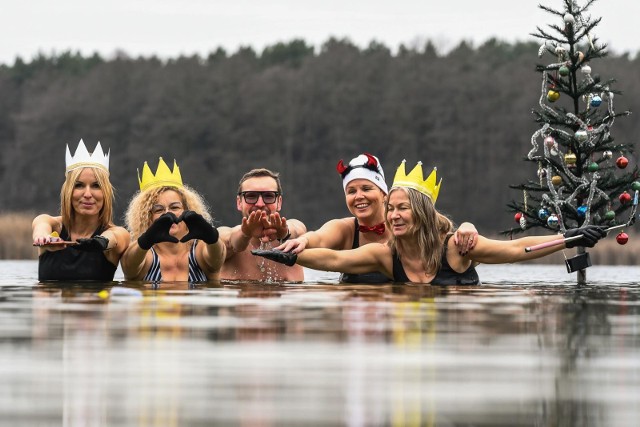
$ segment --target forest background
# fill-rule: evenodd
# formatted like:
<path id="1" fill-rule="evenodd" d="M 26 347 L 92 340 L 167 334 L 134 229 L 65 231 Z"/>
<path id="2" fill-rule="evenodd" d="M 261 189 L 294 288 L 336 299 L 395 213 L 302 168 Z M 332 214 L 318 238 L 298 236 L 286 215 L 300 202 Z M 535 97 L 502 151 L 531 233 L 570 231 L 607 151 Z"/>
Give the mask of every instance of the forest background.
<path id="1" fill-rule="evenodd" d="M 283 216 L 303 220 L 313 230 L 329 219 L 348 215 L 336 164 L 341 159 L 348 160 L 365 151 L 380 157 L 390 185 L 398 165 L 405 158 L 410 168 L 421 159 L 427 171 L 436 165 L 444 183 L 436 206 L 456 222 L 472 221 L 482 234 L 493 235 L 513 225 L 513 213 L 507 211 L 506 202 L 523 196 L 508 185 L 537 179 L 535 166 L 522 160 L 531 148 L 530 137 L 538 127 L 531 112 L 540 98 L 540 74 L 535 71 L 539 43 L 505 43 L 493 39 L 475 47 L 464 41 L 446 54 L 440 54 L 430 42 L 418 48 L 401 47 L 394 53 L 382 44 L 373 42 L 366 48 L 359 48 L 346 39 L 330 39 L 317 49 L 298 39 L 269 46 L 259 53 L 248 47 L 229 53 L 219 47 L 206 58 L 194 56 L 163 60 L 153 57 L 130 58 L 123 51 L 111 59 L 68 52 L 0 66 L 0 174 L 4 188 L 0 196 L 0 213 L 31 216 L 37 212 L 59 212 L 59 190 L 64 178 L 64 150 L 67 143 L 73 151 L 82 137 L 91 151 L 99 140 L 104 148 L 111 148 L 111 180 L 116 188 L 116 222 L 122 224 L 127 202 L 138 188 L 136 171 L 147 160 L 154 172 L 160 155 L 169 162 L 176 158 L 185 182 L 201 192 L 210 204 L 217 225 L 235 225 L 241 221 L 235 203 L 238 181 L 244 172 L 260 166 L 280 172 L 284 189 Z M 593 74 L 616 79 L 616 111 L 638 111 L 640 96 L 640 55 L 613 55 L 592 63 Z M 611 132 L 617 141 L 635 143 L 640 133 L 640 123 L 634 115 L 617 120 Z"/>

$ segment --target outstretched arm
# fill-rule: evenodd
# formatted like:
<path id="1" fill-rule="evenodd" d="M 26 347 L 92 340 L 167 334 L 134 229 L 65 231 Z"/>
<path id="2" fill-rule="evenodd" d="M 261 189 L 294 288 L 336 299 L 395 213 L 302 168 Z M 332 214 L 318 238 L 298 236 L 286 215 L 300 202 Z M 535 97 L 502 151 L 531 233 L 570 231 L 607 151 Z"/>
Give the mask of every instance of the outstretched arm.
<path id="1" fill-rule="evenodd" d="M 65 249 L 68 245 L 47 246 L 49 243 L 62 240 L 58 237 L 52 236 L 54 232 L 59 235 L 62 227 L 62 216 L 55 217 L 45 214 L 40 214 L 32 221 L 32 231 L 33 245 L 40 246 L 39 250 L 39 254 L 42 254 L 44 250 L 51 251 L 55 251 Z"/>
<path id="2" fill-rule="evenodd" d="M 287 252 L 299 253 L 307 248 L 350 249 L 353 238 L 354 225 L 348 226 L 355 223 L 351 217 L 347 220 L 343 219 L 335 219 L 329 221 L 316 231 L 310 231 L 303 234 L 297 238 L 289 240 L 282 244 L 277 249 Z"/>
<path id="3" fill-rule="evenodd" d="M 391 251 L 387 245 L 374 243 L 350 250 L 335 250 L 323 248 L 319 248 L 307 249 L 297 255 L 275 250 L 259 251 L 261 250 L 252 251 L 252 253 L 271 259 L 278 262 L 292 264 L 286 261 L 292 261 L 300 265 L 317 270 L 341 272 L 346 273 L 361 274 L 373 271 L 379 271 L 389 277 L 393 277 Z"/>
<path id="4" fill-rule="evenodd" d="M 539 244 L 548 242 L 559 239 L 557 235 L 539 236 L 531 236 L 513 240 L 502 241 L 484 238 L 480 235 L 478 245 L 466 255 L 467 259 L 478 262 L 494 264 L 499 263 L 511 263 L 540 258 L 568 247 L 580 246 L 592 247 L 596 244 L 598 240 L 606 236 L 606 232 L 604 227 L 596 226 L 588 226 L 577 229 L 569 230 L 564 237 L 569 237 L 582 234 L 583 238 L 566 244 L 556 245 L 535 251 L 527 252 L 525 248 Z"/>

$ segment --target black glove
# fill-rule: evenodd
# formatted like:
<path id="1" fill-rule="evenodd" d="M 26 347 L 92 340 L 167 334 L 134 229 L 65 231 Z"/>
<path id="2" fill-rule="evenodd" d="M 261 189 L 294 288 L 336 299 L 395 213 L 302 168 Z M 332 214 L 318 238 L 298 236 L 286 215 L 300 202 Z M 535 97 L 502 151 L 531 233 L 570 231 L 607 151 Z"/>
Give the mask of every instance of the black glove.
<path id="1" fill-rule="evenodd" d="M 599 240 L 607 235 L 606 228 L 607 227 L 601 226 L 588 225 L 580 228 L 567 230 L 563 236 L 566 238 L 582 235 L 582 238 L 573 240 L 565 243 L 566 248 L 572 248 L 577 246 L 594 247 L 598 240 Z"/>
<path id="2" fill-rule="evenodd" d="M 170 235 L 169 231 L 172 225 L 178 222 L 178 218 L 172 212 L 167 212 L 154 221 L 145 232 L 138 237 L 138 244 L 141 249 L 149 250 L 154 243 L 167 242 L 177 243 L 180 241 L 175 237 Z"/>
<path id="3" fill-rule="evenodd" d="M 79 244 L 72 246 L 77 250 L 89 252 L 102 252 L 107 250 L 109 240 L 107 238 L 100 236 L 95 236 L 91 238 L 77 238 L 77 243 Z"/>
<path id="4" fill-rule="evenodd" d="M 267 250 L 255 249 L 250 252 L 254 255 L 263 257 L 276 262 L 284 264 L 288 266 L 292 266 L 296 263 L 297 255 L 293 253 L 289 252 L 285 252 L 277 250 Z"/>
<path id="5" fill-rule="evenodd" d="M 192 239 L 197 239 L 203 241 L 209 245 L 217 242 L 219 235 L 218 230 L 204 219 L 201 215 L 193 211 L 186 210 L 180 217 L 178 221 L 184 221 L 189 230 L 188 234 L 183 237 L 180 241 L 182 242 L 186 242 Z"/>

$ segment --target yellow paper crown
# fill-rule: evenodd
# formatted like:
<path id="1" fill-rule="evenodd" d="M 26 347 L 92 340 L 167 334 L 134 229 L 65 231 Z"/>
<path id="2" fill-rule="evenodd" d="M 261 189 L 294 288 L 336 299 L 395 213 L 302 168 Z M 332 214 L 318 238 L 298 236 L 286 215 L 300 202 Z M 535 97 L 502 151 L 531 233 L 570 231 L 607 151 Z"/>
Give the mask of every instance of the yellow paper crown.
<path id="1" fill-rule="evenodd" d="M 440 189 L 442 179 L 436 183 L 436 174 L 437 168 L 434 168 L 426 180 L 423 179 L 422 162 L 419 161 L 412 171 L 407 176 L 405 166 L 406 160 L 403 160 L 401 164 L 398 168 L 395 175 L 392 187 L 403 187 L 412 188 L 429 197 L 435 205 Z"/>
<path id="2" fill-rule="evenodd" d="M 155 176 L 152 172 L 146 160 L 143 167 L 142 176 L 140 176 L 140 172 L 138 168 L 138 179 L 141 192 L 149 188 L 165 186 L 172 187 L 182 187 L 183 185 L 179 168 L 174 158 L 174 162 L 173 173 L 164 161 L 162 157 L 160 157 Z"/>

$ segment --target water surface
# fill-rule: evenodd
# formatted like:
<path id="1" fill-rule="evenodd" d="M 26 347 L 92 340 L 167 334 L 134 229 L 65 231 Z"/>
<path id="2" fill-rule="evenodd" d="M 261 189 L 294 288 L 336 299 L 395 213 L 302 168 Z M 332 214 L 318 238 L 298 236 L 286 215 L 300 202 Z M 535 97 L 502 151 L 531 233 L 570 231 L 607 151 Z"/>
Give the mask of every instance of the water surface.
<path id="1" fill-rule="evenodd" d="M 216 425 L 259 426 L 343 425 L 348 426 L 618 426 L 635 425 L 640 416 L 637 400 L 640 392 L 640 267 L 591 267 L 588 272 L 589 285 L 578 286 L 562 266 L 521 265 L 481 266 L 479 272 L 484 284 L 476 287 L 436 287 L 413 285 L 337 285 L 337 274 L 309 271 L 304 284 L 227 283 L 192 287 L 181 283 L 166 283 L 155 289 L 149 284 L 115 282 L 107 284 L 36 284 L 36 262 L 0 261 L 0 424 L 13 426 L 64 425 L 148 426 Z"/>

